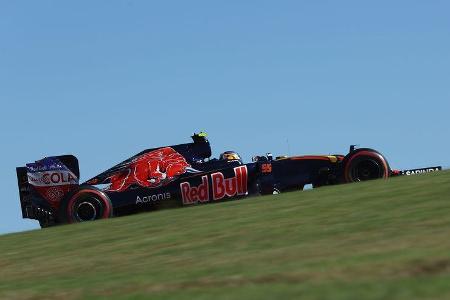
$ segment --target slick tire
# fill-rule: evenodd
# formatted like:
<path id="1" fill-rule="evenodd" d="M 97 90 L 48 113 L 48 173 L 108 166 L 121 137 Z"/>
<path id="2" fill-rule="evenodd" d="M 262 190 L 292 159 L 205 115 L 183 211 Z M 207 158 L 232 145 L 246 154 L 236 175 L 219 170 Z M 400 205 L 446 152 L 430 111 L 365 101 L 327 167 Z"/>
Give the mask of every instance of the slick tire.
<path id="1" fill-rule="evenodd" d="M 101 219 L 111 218 L 113 214 L 113 208 L 110 199 L 105 193 L 98 189 L 90 186 L 82 186 L 70 193 L 68 195 L 61 203 L 58 216 L 61 223 L 76 223 Z"/>
<path id="2" fill-rule="evenodd" d="M 349 183 L 352 182 L 357 182 L 388 177 L 390 173 L 390 168 L 388 162 L 382 154 L 375 150 L 367 148 L 362 148 L 348 154 L 344 159 L 343 163 L 342 178 L 343 182 Z"/>

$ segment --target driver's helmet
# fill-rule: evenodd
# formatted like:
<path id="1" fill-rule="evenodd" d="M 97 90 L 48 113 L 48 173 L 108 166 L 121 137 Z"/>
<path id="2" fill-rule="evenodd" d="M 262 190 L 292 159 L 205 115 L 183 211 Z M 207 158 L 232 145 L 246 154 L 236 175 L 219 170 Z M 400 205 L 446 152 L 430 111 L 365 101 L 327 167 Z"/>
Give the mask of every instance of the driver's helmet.
<path id="1" fill-rule="evenodd" d="M 242 164 L 242 160 L 240 156 L 237 152 L 231 151 L 226 151 L 221 154 L 220 155 L 219 159 L 221 160 L 232 161 L 237 161 Z"/>

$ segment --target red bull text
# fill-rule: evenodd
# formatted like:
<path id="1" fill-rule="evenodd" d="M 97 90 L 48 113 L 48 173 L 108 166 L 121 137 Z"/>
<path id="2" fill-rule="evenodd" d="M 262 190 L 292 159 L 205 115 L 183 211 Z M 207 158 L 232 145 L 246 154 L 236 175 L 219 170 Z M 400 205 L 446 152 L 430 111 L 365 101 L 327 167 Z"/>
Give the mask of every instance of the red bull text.
<path id="1" fill-rule="evenodd" d="M 247 181 L 248 177 L 247 168 L 245 165 L 234 168 L 234 176 L 230 178 L 225 178 L 221 172 L 217 172 L 207 175 L 202 176 L 202 183 L 197 186 L 193 186 L 188 182 L 181 182 L 180 187 L 183 204 L 193 204 L 199 202 L 209 202 L 211 199 L 215 201 L 228 197 L 247 195 Z M 211 185 L 212 197 L 210 197 L 210 183 Z M 210 182 L 207 178 L 210 177 Z"/>

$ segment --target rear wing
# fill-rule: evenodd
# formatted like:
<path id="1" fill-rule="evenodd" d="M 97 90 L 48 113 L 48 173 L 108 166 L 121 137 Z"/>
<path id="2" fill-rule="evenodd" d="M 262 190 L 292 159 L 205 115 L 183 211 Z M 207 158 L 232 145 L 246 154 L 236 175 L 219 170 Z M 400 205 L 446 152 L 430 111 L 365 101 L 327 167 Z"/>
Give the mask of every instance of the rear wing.
<path id="1" fill-rule="evenodd" d="M 43 158 L 33 163 L 29 163 L 25 166 L 17 167 L 16 169 L 21 209 L 23 218 L 37 219 L 43 210 L 51 211 L 58 208 L 60 200 L 71 190 L 78 185 L 80 174 L 78 160 L 74 155 L 62 155 Z"/>

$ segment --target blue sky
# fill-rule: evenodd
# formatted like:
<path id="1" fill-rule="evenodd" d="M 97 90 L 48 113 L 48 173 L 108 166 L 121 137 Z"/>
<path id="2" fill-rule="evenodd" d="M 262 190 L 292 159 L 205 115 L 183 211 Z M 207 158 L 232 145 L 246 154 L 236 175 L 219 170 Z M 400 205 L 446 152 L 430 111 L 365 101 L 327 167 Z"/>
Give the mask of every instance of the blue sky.
<path id="1" fill-rule="evenodd" d="M 294 154 L 345 153 L 351 143 L 376 148 L 386 155 L 392 167 L 402 169 L 440 164 L 449 167 L 450 59 L 450 1 L 132 1 L 0 1 L 0 96 L 1 110 L 0 185 L 2 193 L 0 216 L 0 234 L 38 228 L 36 221 L 21 220 L 15 171 L 15 167 L 49 155 L 72 153 L 79 158 L 82 179 L 86 179 L 145 148 L 187 142 L 194 131 L 208 131 L 215 157 L 224 150 L 236 150 L 248 161 L 255 153 Z"/>

